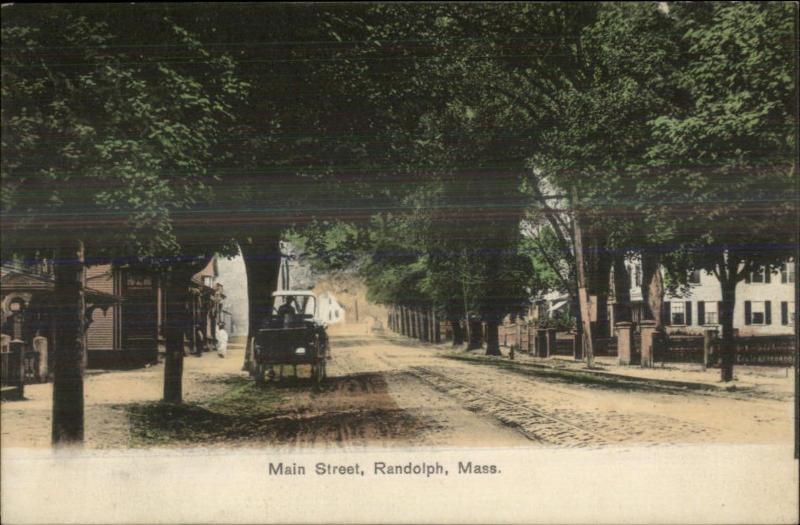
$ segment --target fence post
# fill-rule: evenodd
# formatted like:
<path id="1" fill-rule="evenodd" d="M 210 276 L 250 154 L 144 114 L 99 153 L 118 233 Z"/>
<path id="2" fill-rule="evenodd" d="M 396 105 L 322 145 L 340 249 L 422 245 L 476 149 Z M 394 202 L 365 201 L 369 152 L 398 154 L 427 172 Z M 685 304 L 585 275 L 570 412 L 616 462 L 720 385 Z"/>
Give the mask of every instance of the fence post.
<path id="1" fill-rule="evenodd" d="M 710 358 L 712 351 L 712 347 L 716 335 L 716 331 L 712 329 L 706 329 L 703 333 L 703 370 L 706 370 L 709 364 Z"/>
<path id="2" fill-rule="evenodd" d="M 633 323 L 624 321 L 614 324 L 617 332 L 617 343 L 618 365 L 629 365 L 631 362 L 631 358 L 634 344 L 633 339 Z"/>
<path id="3" fill-rule="evenodd" d="M 640 322 L 641 338 L 641 367 L 646 368 L 650 368 L 653 366 L 654 356 L 654 348 L 656 333 L 656 325 L 655 321 L 648 320 L 644 320 Z"/>
<path id="4" fill-rule="evenodd" d="M 576 329 L 573 335 L 573 356 L 574 360 L 579 361 L 583 359 L 582 332 Z"/>
<path id="5" fill-rule="evenodd" d="M 535 348 L 535 357 L 546 357 L 547 347 L 547 329 L 536 329 Z"/>
<path id="6" fill-rule="evenodd" d="M 552 328 L 546 330 L 546 357 L 551 357 L 555 354 L 556 348 L 556 329 Z"/>
<path id="7" fill-rule="evenodd" d="M 529 355 L 535 355 L 535 329 L 531 326 L 527 327 L 528 338 L 527 342 L 528 350 Z"/>

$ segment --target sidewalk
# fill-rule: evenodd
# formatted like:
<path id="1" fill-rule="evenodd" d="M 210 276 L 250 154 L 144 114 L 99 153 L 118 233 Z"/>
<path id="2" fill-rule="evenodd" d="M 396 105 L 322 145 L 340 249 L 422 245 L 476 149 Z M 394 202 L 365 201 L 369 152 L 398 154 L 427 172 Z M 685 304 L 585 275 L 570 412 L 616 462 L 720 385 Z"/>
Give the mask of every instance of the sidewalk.
<path id="1" fill-rule="evenodd" d="M 126 448 L 129 444 L 129 425 L 123 406 L 133 403 L 158 402 L 163 396 L 164 364 L 160 363 L 156 365 L 125 370 L 110 370 L 94 369 L 87 371 L 84 380 L 84 395 L 86 442 L 88 448 Z M 26 384 L 25 399 L 21 401 L 3 401 L 0 416 L 2 447 L 50 447 L 52 403 L 52 383 Z M 213 352 L 204 353 L 201 357 L 188 356 L 184 358 L 183 392 L 185 401 L 200 401 L 225 389 L 223 384 L 213 380 L 240 375 L 244 352 L 244 344 L 230 344 L 226 359 L 221 359 Z"/>
<path id="2" fill-rule="evenodd" d="M 514 361 L 508 360 L 509 348 L 501 347 L 502 357 L 484 355 L 485 349 L 480 349 L 467 352 L 462 348 L 453 348 L 450 343 L 431 344 L 413 340 L 414 342 L 456 356 L 468 355 L 477 359 L 495 360 L 502 359 L 505 363 L 563 371 L 597 375 L 637 382 L 643 382 L 668 389 L 679 389 L 710 393 L 717 393 L 729 395 L 737 393 L 745 396 L 764 397 L 775 399 L 791 399 L 794 395 L 794 367 L 740 366 L 734 367 L 734 381 L 727 383 L 720 382 L 720 368 L 710 368 L 704 371 L 701 365 L 688 363 L 657 364 L 652 368 L 643 368 L 637 365 L 619 366 L 615 357 L 596 357 L 594 369 L 587 368 L 585 361 L 576 361 L 567 356 L 556 356 L 548 358 L 538 358 L 525 353 L 515 352 Z M 407 338 L 387 331 L 389 337 Z"/>

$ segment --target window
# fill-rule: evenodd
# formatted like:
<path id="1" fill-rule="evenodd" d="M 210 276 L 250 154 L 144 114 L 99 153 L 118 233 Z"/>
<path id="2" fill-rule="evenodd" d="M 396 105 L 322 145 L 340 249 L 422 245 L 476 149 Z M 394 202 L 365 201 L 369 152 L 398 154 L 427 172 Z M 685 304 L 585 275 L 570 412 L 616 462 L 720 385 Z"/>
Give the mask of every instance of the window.
<path id="1" fill-rule="evenodd" d="M 635 286 L 641 286 L 642 284 L 642 274 L 641 267 L 638 263 L 632 266 L 633 272 Z"/>
<path id="2" fill-rule="evenodd" d="M 686 320 L 685 317 L 685 304 L 682 302 L 676 301 L 671 303 L 671 315 L 670 319 L 672 325 L 684 325 Z"/>
<path id="3" fill-rule="evenodd" d="M 783 301 L 781 304 L 781 323 L 784 325 L 794 325 L 796 317 L 795 303 Z"/>
<path id="4" fill-rule="evenodd" d="M 781 268 L 781 283 L 795 283 L 796 281 L 795 266 L 793 262 L 786 262 Z"/>
<path id="5" fill-rule="evenodd" d="M 213 282 L 213 277 L 211 276 L 204 276 L 203 279 L 203 284 L 208 287 L 211 287 Z"/>
<path id="6" fill-rule="evenodd" d="M 696 270 L 692 271 L 689 277 L 689 283 L 694 284 L 700 284 L 701 280 L 701 270 Z"/>
<path id="7" fill-rule="evenodd" d="M 761 266 L 750 273 L 746 278 L 746 282 L 755 283 L 770 283 L 771 277 L 771 271 L 763 266 Z"/>
<path id="8" fill-rule="evenodd" d="M 763 301 L 751 301 L 751 324 L 760 325 L 765 324 L 765 306 Z"/>
<path id="9" fill-rule="evenodd" d="M 718 306 L 717 302 L 713 301 L 708 301 L 704 303 L 705 313 L 703 321 L 702 319 L 703 324 L 718 324 Z"/>

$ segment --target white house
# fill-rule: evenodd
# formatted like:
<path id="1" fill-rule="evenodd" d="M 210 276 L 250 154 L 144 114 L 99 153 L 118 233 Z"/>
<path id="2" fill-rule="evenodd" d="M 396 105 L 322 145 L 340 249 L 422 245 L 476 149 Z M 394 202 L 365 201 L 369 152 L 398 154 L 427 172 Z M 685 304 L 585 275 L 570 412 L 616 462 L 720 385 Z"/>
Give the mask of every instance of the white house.
<path id="1" fill-rule="evenodd" d="M 787 262 L 778 270 L 768 272 L 763 268 L 750 274 L 745 280 L 737 285 L 734 312 L 734 327 L 742 336 L 755 335 L 793 335 L 796 316 L 794 293 L 796 278 L 794 262 Z M 688 290 L 677 293 L 667 293 L 664 298 L 664 310 L 662 318 L 669 332 L 701 332 L 704 328 L 719 326 L 721 291 L 720 283 L 715 275 L 702 271 L 695 271 L 691 277 Z M 631 280 L 631 301 L 641 303 L 641 265 L 633 259 L 629 265 Z"/>
<path id="2" fill-rule="evenodd" d="M 332 292 L 327 291 L 320 294 L 318 298 L 319 304 L 318 303 L 317 314 L 318 320 L 328 324 L 333 324 L 345 322 L 346 318 L 346 309 L 341 305 Z"/>

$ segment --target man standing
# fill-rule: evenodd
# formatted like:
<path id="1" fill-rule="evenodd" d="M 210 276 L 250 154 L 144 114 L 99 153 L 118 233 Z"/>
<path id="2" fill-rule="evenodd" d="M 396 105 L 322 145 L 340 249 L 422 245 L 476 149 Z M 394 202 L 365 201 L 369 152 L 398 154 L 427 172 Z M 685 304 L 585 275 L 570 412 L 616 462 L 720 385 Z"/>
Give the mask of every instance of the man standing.
<path id="1" fill-rule="evenodd" d="M 220 323 L 216 335 L 217 349 L 218 357 L 222 358 L 226 357 L 228 340 L 228 335 L 223 323 Z"/>

